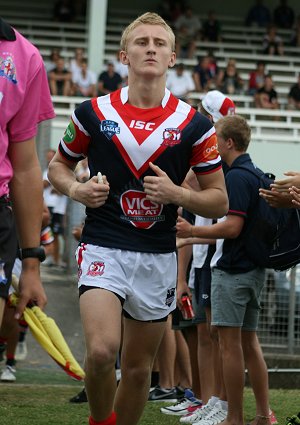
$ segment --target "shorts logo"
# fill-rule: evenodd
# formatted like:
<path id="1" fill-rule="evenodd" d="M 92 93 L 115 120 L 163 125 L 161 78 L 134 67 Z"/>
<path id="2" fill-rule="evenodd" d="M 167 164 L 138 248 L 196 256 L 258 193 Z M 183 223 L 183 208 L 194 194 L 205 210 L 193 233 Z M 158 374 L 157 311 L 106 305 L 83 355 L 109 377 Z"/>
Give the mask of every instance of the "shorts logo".
<path id="1" fill-rule="evenodd" d="M 175 299 L 175 288 L 172 288 L 167 290 L 167 294 L 165 302 L 165 305 L 169 307 L 171 306 Z"/>
<path id="2" fill-rule="evenodd" d="M 76 130 L 73 122 L 71 121 L 70 121 L 67 128 L 66 128 L 63 139 L 65 143 L 72 143 L 74 140 L 76 136 Z"/>
<path id="3" fill-rule="evenodd" d="M 106 137 L 110 140 L 115 134 L 119 134 L 120 132 L 120 127 L 119 127 L 117 122 L 110 120 L 102 120 L 100 124 L 100 131 L 103 132 Z"/>
<path id="4" fill-rule="evenodd" d="M 120 202 L 124 215 L 121 216 L 121 219 L 128 221 L 135 227 L 139 228 L 148 229 L 152 227 L 156 222 L 165 220 L 165 216 L 161 214 L 164 205 L 147 200 L 145 192 L 134 190 L 128 190 L 121 195 Z"/>
<path id="5" fill-rule="evenodd" d="M 202 299 L 208 299 L 209 297 L 209 295 L 207 294 L 202 294 Z"/>
<path id="6" fill-rule="evenodd" d="M 175 145 L 179 144 L 181 141 L 181 132 L 179 128 L 166 128 L 163 133 L 163 140 L 162 145 L 170 147 L 172 147 Z"/>
<path id="7" fill-rule="evenodd" d="M 91 263 L 88 269 L 87 275 L 95 277 L 95 276 L 99 276 L 103 275 L 105 267 L 105 266 L 104 262 L 99 261 L 95 261 Z"/>

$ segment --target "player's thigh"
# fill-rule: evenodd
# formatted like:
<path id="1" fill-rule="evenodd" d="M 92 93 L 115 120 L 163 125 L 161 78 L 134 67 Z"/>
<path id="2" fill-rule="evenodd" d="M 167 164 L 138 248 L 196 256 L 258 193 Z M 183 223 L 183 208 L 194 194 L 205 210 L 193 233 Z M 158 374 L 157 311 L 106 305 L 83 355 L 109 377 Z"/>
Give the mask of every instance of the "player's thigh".
<path id="1" fill-rule="evenodd" d="M 106 347 L 108 350 L 118 352 L 121 338 L 121 318 L 122 306 L 120 300 L 116 294 L 105 289 L 97 288 L 86 290 L 80 297 L 80 311 L 85 337 L 87 351 L 92 350 L 99 346 Z"/>
<path id="2" fill-rule="evenodd" d="M 130 368 L 138 366 L 146 367 L 151 366 L 151 368 L 166 327 L 167 321 L 144 322 L 126 318 L 124 318 L 124 331 L 122 349 L 122 360 L 121 358 L 122 369 Z"/>

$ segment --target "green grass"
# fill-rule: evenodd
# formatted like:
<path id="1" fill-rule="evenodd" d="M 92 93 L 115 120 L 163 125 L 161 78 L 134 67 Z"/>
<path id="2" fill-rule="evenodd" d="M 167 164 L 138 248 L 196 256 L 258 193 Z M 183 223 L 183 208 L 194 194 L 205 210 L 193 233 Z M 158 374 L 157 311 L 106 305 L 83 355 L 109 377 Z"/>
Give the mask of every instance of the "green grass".
<path id="1" fill-rule="evenodd" d="M 69 398 L 76 394 L 82 387 L 82 383 L 74 382 L 62 372 L 45 368 L 38 370 L 19 370 L 17 383 L 9 384 L 0 383 L 0 425 L 87 425 L 88 409 L 87 403 L 79 404 L 72 404 L 68 402 Z M 280 425 L 285 425 L 286 417 L 297 413 L 300 409 L 300 390 L 270 390 L 271 405 L 276 414 Z M 161 414 L 159 409 L 166 403 L 154 403 L 148 402 L 139 425 L 179 425 L 178 417 L 169 416 Z M 253 418 L 255 410 L 255 404 L 252 391 L 246 387 L 245 394 L 245 418 L 247 423 Z"/>

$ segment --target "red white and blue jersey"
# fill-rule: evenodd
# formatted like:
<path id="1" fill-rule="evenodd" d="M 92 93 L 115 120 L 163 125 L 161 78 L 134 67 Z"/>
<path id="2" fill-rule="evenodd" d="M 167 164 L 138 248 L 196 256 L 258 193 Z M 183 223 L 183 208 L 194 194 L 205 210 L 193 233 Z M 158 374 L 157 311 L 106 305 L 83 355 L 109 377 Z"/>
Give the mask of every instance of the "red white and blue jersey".
<path id="1" fill-rule="evenodd" d="M 181 185 L 190 167 L 198 174 L 212 173 L 221 168 L 221 162 L 217 147 L 217 141 L 214 128 L 209 120 L 189 105 L 177 99 L 167 90 L 160 106 L 148 109 L 141 109 L 128 104 L 128 86 L 108 95 L 83 102 L 74 112 L 59 146 L 60 153 L 67 160 L 76 162 L 87 156 L 91 177 L 100 172 L 106 176 L 110 186 L 110 194 L 105 204 L 97 209 L 86 208 L 87 216 L 82 236 L 82 242 L 103 246 L 135 251 L 161 253 L 175 251 L 175 227 L 177 216 L 177 206 L 172 204 L 164 205 L 147 200 L 143 187 L 143 180 L 146 175 L 155 175 L 149 167 L 149 162 L 153 162 L 163 170 L 176 185 Z"/>

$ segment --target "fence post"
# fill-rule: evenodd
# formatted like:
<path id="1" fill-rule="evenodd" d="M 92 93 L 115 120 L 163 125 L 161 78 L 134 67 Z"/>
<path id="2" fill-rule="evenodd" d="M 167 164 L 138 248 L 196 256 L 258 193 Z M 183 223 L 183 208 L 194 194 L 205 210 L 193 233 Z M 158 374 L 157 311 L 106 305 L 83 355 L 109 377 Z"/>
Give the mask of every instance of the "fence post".
<path id="1" fill-rule="evenodd" d="M 291 269 L 290 274 L 290 281 L 289 302 L 289 306 L 288 327 L 288 351 L 289 355 L 294 353 L 295 343 L 295 314 L 296 292 L 295 287 L 296 271 L 296 267 L 295 267 Z"/>

